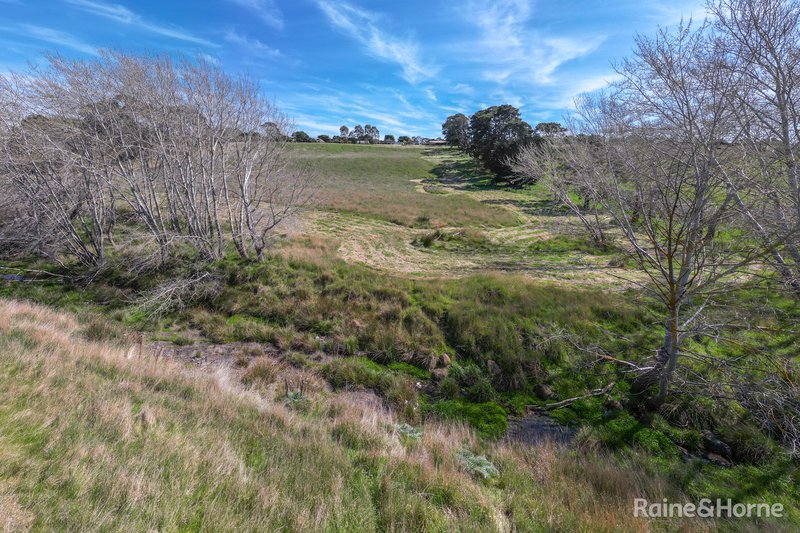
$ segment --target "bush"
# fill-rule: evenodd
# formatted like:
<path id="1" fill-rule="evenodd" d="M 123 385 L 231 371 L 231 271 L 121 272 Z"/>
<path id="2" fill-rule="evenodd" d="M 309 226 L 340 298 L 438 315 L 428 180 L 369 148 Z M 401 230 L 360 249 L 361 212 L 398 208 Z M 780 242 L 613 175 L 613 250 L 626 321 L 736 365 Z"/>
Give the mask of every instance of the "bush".
<path id="1" fill-rule="evenodd" d="M 755 464 L 762 464 L 767 462 L 774 457 L 778 449 L 777 445 L 767 436 L 756 427 L 742 423 L 731 426 L 720 428 L 719 432 L 722 440 L 731 446 L 732 458 L 736 462 L 741 462 Z"/>
<path id="2" fill-rule="evenodd" d="M 85 318 L 85 324 L 81 331 L 83 337 L 90 341 L 121 341 L 125 335 L 123 328 L 118 324 L 94 315 L 87 315 Z"/>
<path id="3" fill-rule="evenodd" d="M 632 416 L 628 412 L 624 412 L 605 423 L 600 429 L 600 437 L 603 443 L 608 446 L 614 448 L 622 447 L 627 445 L 631 442 L 633 437 L 643 426 Z"/>
<path id="4" fill-rule="evenodd" d="M 423 433 L 421 429 L 409 425 L 409 424 L 402 423 L 395 425 L 395 429 L 402 437 L 412 441 L 417 441 L 421 439 L 423 435 Z"/>
<path id="5" fill-rule="evenodd" d="M 460 364 L 455 362 L 451 365 L 448 378 L 454 380 L 458 385 L 467 399 L 476 403 L 482 403 L 490 401 L 494 399 L 496 395 L 489 376 L 475 364 L 471 362 Z"/>
<path id="6" fill-rule="evenodd" d="M 483 455 L 478 456 L 467 450 L 462 450 L 458 452 L 457 457 L 466 471 L 473 476 L 480 476 L 485 480 L 498 475 L 499 473 L 498 469 Z"/>

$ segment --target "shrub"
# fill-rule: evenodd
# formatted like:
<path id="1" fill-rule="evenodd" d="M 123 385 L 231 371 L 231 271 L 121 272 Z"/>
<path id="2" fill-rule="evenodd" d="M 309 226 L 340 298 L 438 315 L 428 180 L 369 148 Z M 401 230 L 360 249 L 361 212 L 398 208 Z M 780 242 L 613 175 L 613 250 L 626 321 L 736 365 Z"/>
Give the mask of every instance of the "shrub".
<path id="1" fill-rule="evenodd" d="M 334 388 L 342 388 L 348 386 L 359 386 L 371 389 L 384 397 L 391 404 L 400 410 L 402 415 L 410 419 L 416 418 L 418 411 L 418 396 L 414 382 L 410 378 L 398 374 L 368 359 L 361 357 L 335 359 L 322 368 L 324 378 L 329 381 Z"/>
<path id="2" fill-rule="evenodd" d="M 485 480 L 498 475 L 499 473 L 498 469 L 483 455 L 478 456 L 467 450 L 462 450 L 458 452 L 457 457 L 464 468 L 468 473 L 474 476 L 480 476 Z"/>
<path id="3" fill-rule="evenodd" d="M 621 447 L 629 444 L 634 436 L 642 427 L 640 423 L 632 416 L 627 411 L 619 414 L 616 418 L 611 419 L 602 426 L 600 432 L 600 437 L 604 444 L 611 447 Z"/>
<path id="4" fill-rule="evenodd" d="M 415 427 L 405 423 L 395 424 L 395 430 L 403 437 L 409 440 L 413 441 L 417 441 L 421 439 L 423 435 L 423 433 L 421 429 Z"/>
<path id="5" fill-rule="evenodd" d="M 767 462 L 774 457 L 778 449 L 775 443 L 769 439 L 766 435 L 757 428 L 743 423 L 739 423 L 731 426 L 720 428 L 719 432 L 721 437 L 725 442 L 730 444 L 734 461 L 756 464 L 762 464 Z"/>
<path id="6" fill-rule="evenodd" d="M 92 314 L 85 316 L 85 324 L 81 331 L 83 337 L 90 341 L 121 341 L 124 337 L 124 331 L 118 324 Z"/>
<path id="7" fill-rule="evenodd" d="M 448 377 L 454 380 L 462 390 L 464 396 L 472 402 L 481 403 L 487 402 L 493 400 L 496 395 L 489 376 L 475 364 L 471 362 L 460 364 L 455 362 L 451 365 Z"/>

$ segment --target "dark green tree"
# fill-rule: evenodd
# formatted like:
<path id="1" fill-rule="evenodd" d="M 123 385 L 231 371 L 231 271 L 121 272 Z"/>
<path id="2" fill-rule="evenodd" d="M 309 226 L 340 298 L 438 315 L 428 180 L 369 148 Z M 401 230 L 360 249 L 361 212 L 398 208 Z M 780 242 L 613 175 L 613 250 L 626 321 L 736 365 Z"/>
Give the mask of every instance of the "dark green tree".
<path id="1" fill-rule="evenodd" d="M 449 145 L 457 147 L 463 150 L 468 149 L 470 140 L 469 119 L 466 115 L 459 113 L 454 115 L 449 116 L 442 125 L 442 134 Z"/>
<path id="2" fill-rule="evenodd" d="M 384 136 L 384 143 L 390 143 L 394 144 L 395 142 L 395 138 L 393 135 L 389 134 L 388 134 Z"/>
<path id="3" fill-rule="evenodd" d="M 535 126 L 534 131 L 537 135 L 544 137 L 558 137 L 563 135 L 568 131 L 560 123 L 556 122 L 540 122 Z"/>
<path id="4" fill-rule="evenodd" d="M 500 177 L 509 176 L 512 171 L 509 162 L 518 155 L 522 148 L 534 142 L 535 138 L 533 129 L 528 123 L 521 119 L 519 111 L 516 107 L 507 104 L 499 106 L 493 106 L 476 113 L 470 118 L 470 141 L 468 150 L 470 154 L 479 159 L 485 168 Z"/>
<path id="5" fill-rule="evenodd" d="M 307 143 L 314 142 L 313 138 L 311 137 L 305 132 L 301 130 L 302 131 L 297 131 L 292 134 L 292 138 L 294 142 Z"/>

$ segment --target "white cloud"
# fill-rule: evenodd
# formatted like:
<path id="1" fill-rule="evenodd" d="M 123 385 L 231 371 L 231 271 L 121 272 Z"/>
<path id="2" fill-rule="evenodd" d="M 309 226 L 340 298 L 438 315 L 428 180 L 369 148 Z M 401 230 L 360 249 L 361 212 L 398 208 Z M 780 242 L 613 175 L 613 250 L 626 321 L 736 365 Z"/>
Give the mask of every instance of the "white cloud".
<path id="1" fill-rule="evenodd" d="M 463 83 L 459 83 L 450 88 L 450 92 L 454 93 L 463 94 L 469 95 L 474 93 L 474 88 L 469 85 Z"/>
<path id="2" fill-rule="evenodd" d="M 68 33 L 41 26 L 26 24 L 21 24 L 19 27 L 21 31 L 16 32 L 43 41 L 70 48 L 89 55 L 98 55 L 97 48 L 87 43 Z"/>
<path id="3" fill-rule="evenodd" d="M 670 26 L 678 24 L 682 20 L 688 23 L 689 19 L 693 20 L 693 25 L 699 25 L 708 16 L 703 0 L 676 1 L 655 1 L 650 4 L 653 14 L 650 18 L 660 26 Z"/>
<path id="4" fill-rule="evenodd" d="M 406 40 L 387 34 L 376 25 L 379 17 L 372 13 L 365 11 L 343 2 L 333 2 L 329 0 L 318 0 L 318 4 L 332 25 L 365 47 L 367 53 L 377 58 L 396 63 L 401 66 L 404 79 L 413 85 L 436 75 L 437 69 L 424 63 L 421 59 L 418 45 L 410 40 Z"/>
<path id="5" fill-rule="evenodd" d="M 326 121 L 327 117 L 323 118 L 306 114 L 294 113 L 290 116 L 295 128 L 309 130 L 308 133 L 313 134 L 319 134 L 338 135 L 340 124 L 336 125 Z"/>
<path id="6" fill-rule="evenodd" d="M 257 56 L 264 58 L 277 58 L 282 55 L 279 49 L 273 48 L 265 44 L 257 39 L 253 39 L 241 34 L 239 34 L 232 30 L 230 30 L 225 33 L 225 40 L 246 49 L 249 52 Z"/>
<path id="7" fill-rule="evenodd" d="M 432 131 L 438 130 L 441 119 L 439 111 L 423 109 L 412 104 L 396 89 L 366 85 L 359 85 L 369 93 L 369 97 L 356 95 L 348 91 L 341 91 L 329 86 L 308 87 L 312 92 L 293 92 L 277 103 L 292 117 L 298 125 L 308 128 L 308 133 L 336 135 L 341 124 L 345 124 L 351 127 L 356 124 L 372 124 L 378 127 L 382 134 L 391 133 L 397 135 L 428 135 Z M 432 128 L 426 124 L 435 124 Z"/>
<path id="8" fill-rule="evenodd" d="M 471 0 L 461 11 L 463 17 L 480 30 L 479 45 L 470 47 L 472 59 L 486 65 L 481 75 L 485 80 L 504 85 L 513 80 L 530 80 L 539 85 L 549 85 L 555 83 L 555 72 L 564 63 L 584 56 L 596 50 L 605 40 L 605 36 L 588 36 L 580 38 L 543 35 L 529 28 L 532 9 L 530 0 L 498 0 L 488 3 Z"/>
<path id="9" fill-rule="evenodd" d="M 276 29 L 282 29 L 284 25 L 283 15 L 273 0 L 228 0 L 233 3 L 254 11 L 265 24 Z"/>
<path id="10" fill-rule="evenodd" d="M 160 25 L 146 20 L 142 17 L 124 6 L 120 4 L 107 3 L 95 0 L 66 0 L 67 2 L 93 14 L 127 25 L 133 26 L 149 32 L 174 39 L 206 46 L 216 46 L 215 44 L 194 35 L 182 29 Z"/>

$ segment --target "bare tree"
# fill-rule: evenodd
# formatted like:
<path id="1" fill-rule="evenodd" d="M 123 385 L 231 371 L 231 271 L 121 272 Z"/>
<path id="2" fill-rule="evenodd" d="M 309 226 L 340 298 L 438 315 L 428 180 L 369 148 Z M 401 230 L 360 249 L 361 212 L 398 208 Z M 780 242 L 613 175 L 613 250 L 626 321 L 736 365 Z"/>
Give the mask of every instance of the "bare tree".
<path id="1" fill-rule="evenodd" d="M 229 242 L 242 257 L 263 257 L 272 230 L 304 203 L 309 183 L 308 174 L 289 161 L 284 135 L 274 135 L 274 129 L 288 130 L 286 118 L 262 96 L 257 85 L 248 79 L 234 77 L 202 59 L 174 61 L 168 57 L 135 56 L 109 51 L 93 61 L 75 61 L 52 55 L 46 68 L 2 80 L 4 99 L 13 103 L 13 111 L 4 122 L 2 173 L 25 199 L 33 220 L 44 217 L 59 230 L 68 252 L 85 263 L 97 266 L 103 262 L 105 242 L 112 240 L 119 207 L 126 206 L 147 229 L 163 262 L 176 242 L 189 242 L 206 260 L 222 257 Z"/>
<path id="2" fill-rule="evenodd" d="M 68 96 L 60 93 L 52 93 L 46 79 L 15 75 L 0 84 L 8 115 L 2 135 L 0 168 L 5 180 L 27 207 L 27 215 L 33 222 L 33 227 L 39 242 L 43 232 L 54 232 L 56 241 L 61 245 L 53 251 L 65 251 L 87 266 L 100 266 L 104 260 L 107 235 L 113 223 L 110 200 L 107 186 L 92 169 L 88 161 L 92 152 L 91 142 L 81 129 L 77 115 Z"/>
<path id="3" fill-rule="evenodd" d="M 797 146 L 800 136 L 800 4 L 793 0 L 718 0 L 708 3 L 708 10 L 716 16 L 717 45 L 725 52 L 725 65 L 732 76 L 740 75 L 740 89 L 732 94 L 730 105 L 735 114 L 741 133 L 738 145 L 742 159 L 749 161 L 750 165 L 742 165 L 737 175 L 736 198 L 754 235 L 768 252 L 771 262 L 785 283 L 800 294 L 800 174 Z"/>
<path id="4" fill-rule="evenodd" d="M 725 238 L 724 233 L 736 223 L 737 205 L 731 184 L 734 174 L 730 167 L 729 146 L 737 137 L 736 122 L 727 104 L 738 82 L 730 73 L 718 67 L 721 59 L 704 26 L 695 30 L 683 22 L 675 32 L 661 30 L 655 38 L 638 37 L 635 55 L 617 68 L 622 80 L 608 94 L 581 100 L 579 111 L 583 136 L 552 140 L 549 149 L 526 153 L 528 158 L 538 158 L 535 168 L 559 185 L 554 188 L 563 198 L 577 189 L 611 217 L 624 236 L 625 245 L 648 282 L 641 285 L 660 302 L 665 314 L 663 341 L 652 364 L 633 381 L 632 395 L 643 395 L 655 384 L 658 390 L 645 401 L 649 409 L 659 407 L 667 398 L 686 338 L 707 328 L 702 314 L 735 273 L 753 260 L 757 253 L 745 240 Z"/>
<path id="5" fill-rule="evenodd" d="M 545 186 L 557 202 L 567 207 L 574 216 L 578 218 L 595 244 L 603 249 L 608 245 L 605 216 L 602 212 L 602 200 L 599 196 L 600 190 L 594 185 L 599 181 L 597 175 L 606 171 L 602 166 L 588 167 L 582 163 L 597 157 L 592 152 L 598 148 L 587 138 L 556 137 L 543 139 L 538 143 L 529 145 L 523 148 L 518 156 L 508 163 L 516 174 L 523 176 L 525 181 L 540 183 Z"/>

